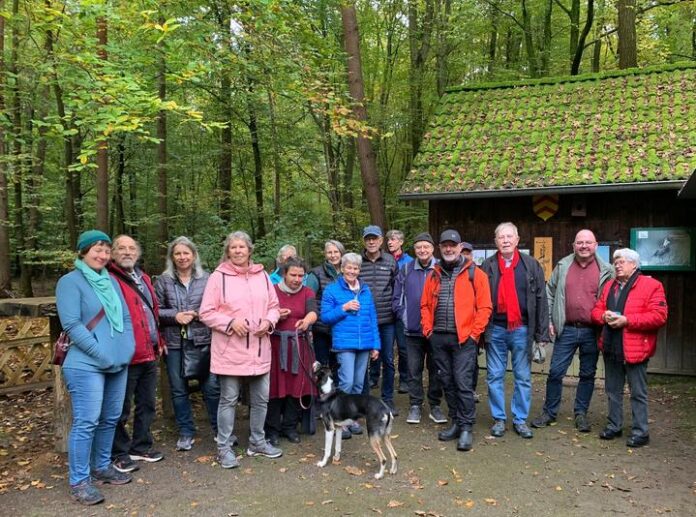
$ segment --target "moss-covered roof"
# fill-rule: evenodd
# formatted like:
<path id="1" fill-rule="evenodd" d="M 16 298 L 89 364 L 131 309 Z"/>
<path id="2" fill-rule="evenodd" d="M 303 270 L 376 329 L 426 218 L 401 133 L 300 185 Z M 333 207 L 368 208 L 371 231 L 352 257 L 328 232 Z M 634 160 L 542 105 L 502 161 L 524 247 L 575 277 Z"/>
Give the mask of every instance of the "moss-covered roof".
<path id="1" fill-rule="evenodd" d="M 404 197 L 429 197 L 433 195 L 482 194 L 523 189 L 558 191 L 574 186 L 619 186 L 661 184 L 687 179 L 696 168 L 696 64 L 681 64 L 667 67 L 627 70 L 610 73 L 450 89 L 442 98 L 401 192 Z"/>

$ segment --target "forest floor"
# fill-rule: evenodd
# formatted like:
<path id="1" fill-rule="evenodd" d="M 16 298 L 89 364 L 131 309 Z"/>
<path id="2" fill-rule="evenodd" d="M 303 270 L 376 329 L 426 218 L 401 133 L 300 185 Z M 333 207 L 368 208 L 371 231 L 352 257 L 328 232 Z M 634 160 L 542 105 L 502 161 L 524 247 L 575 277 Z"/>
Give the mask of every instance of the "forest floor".
<path id="1" fill-rule="evenodd" d="M 683 516 L 696 514 L 696 379 L 650 377 L 651 445 L 638 449 L 627 449 L 624 438 L 608 442 L 598 440 L 597 433 L 603 426 L 607 400 L 602 389 L 596 390 L 591 412 L 592 434 L 576 433 L 571 416 L 575 388 L 566 387 L 559 422 L 551 427 L 536 431 L 533 440 L 523 440 L 510 431 L 500 440 L 489 436 L 490 415 L 485 395 L 479 405 L 473 450 L 467 453 L 457 452 L 454 443 L 437 442 L 436 432 L 442 428 L 427 420 L 418 425 L 405 424 L 408 396 L 398 394 L 397 405 L 401 411 L 393 430 L 394 445 L 399 455 L 399 473 L 375 481 L 376 462 L 364 434 L 345 442 L 341 463 L 320 469 L 315 464 L 322 454 L 323 433 L 304 437 L 299 446 L 281 441 L 285 454 L 276 460 L 242 457 L 240 469 L 223 470 L 215 462 L 214 443 L 210 432 L 203 432 L 191 452 L 175 452 L 176 435 L 170 422 L 160 417 L 155 428 L 156 445 L 166 456 L 160 463 L 141 465 L 130 485 L 103 488 L 106 503 L 85 509 L 68 498 L 66 456 L 51 451 L 52 392 L 48 391 L 0 397 L 0 514 L 21 516 L 86 515 L 207 515 L 216 516 L 281 515 L 393 515 L 448 516 L 456 515 L 587 516 L 622 514 L 633 516 L 669 514 Z M 533 416 L 539 412 L 546 377 L 535 376 Z M 246 446 L 248 419 L 241 417 L 237 433 Z M 627 431 L 630 427 L 630 409 L 626 398 Z M 209 429 L 201 419 L 199 429 Z M 202 418 L 200 402 L 196 413 Z"/>

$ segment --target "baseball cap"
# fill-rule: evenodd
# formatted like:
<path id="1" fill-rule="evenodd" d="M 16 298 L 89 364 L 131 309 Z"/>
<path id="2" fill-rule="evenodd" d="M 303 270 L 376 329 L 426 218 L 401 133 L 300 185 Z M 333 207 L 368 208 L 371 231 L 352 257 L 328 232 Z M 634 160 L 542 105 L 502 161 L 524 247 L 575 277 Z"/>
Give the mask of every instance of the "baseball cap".
<path id="1" fill-rule="evenodd" d="M 380 227 L 376 225 L 369 225 L 364 228 L 362 234 L 363 238 L 367 237 L 368 236 L 373 236 L 382 237 L 383 235 L 382 231 Z"/>
<path id="2" fill-rule="evenodd" d="M 469 242 L 463 241 L 462 240 L 461 247 L 464 251 L 465 250 L 473 251 L 473 247 Z"/>
<path id="3" fill-rule="evenodd" d="M 433 239 L 431 235 L 427 232 L 424 232 L 417 235 L 414 240 L 414 244 L 420 242 L 424 242 L 422 241 L 428 242 L 434 246 L 435 244 Z"/>
<path id="4" fill-rule="evenodd" d="M 449 229 L 442 232 L 440 236 L 439 243 L 442 243 L 448 241 L 453 242 L 456 244 L 462 243 L 460 235 L 457 231 L 452 229 Z"/>

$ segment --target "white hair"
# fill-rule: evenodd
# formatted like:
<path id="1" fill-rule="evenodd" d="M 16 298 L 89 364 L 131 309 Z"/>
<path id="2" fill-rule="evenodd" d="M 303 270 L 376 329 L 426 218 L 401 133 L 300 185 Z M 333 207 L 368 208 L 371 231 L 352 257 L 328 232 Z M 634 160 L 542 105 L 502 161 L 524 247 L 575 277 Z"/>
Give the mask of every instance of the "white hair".
<path id="1" fill-rule="evenodd" d="M 280 265 L 283 256 L 287 251 L 291 251 L 291 256 L 297 256 L 297 250 L 295 246 L 290 244 L 284 244 L 279 250 L 276 257 L 276 261 L 277 265 Z"/>
<path id="2" fill-rule="evenodd" d="M 341 255 L 344 255 L 346 251 L 344 246 L 340 241 L 331 239 L 325 242 L 324 247 L 324 252 L 328 251 L 328 246 L 332 246 L 336 247 Z"/>
<path id="3" fill-rule="evenodd" d="M 341 259 L 341 266 L 342 268 L 349 264 L 353 264 L 361 267 L 363 261 L 361 256 L 356 253 L 350 252 L 343 255 Z"/>
<path id="4" fill-rule="evenodd" d="M 222 257 L 220 263 L 224 262 L 229 259 L 228 254 L 228 249 L 231 242 L 235 240 L 240 240 L 244 241 L 248 248 L 251 254 L 254 249 L 254 245 L 249 234 L 243 231 L 235 231 L 227 235 L 224 243 Z"/>
<path id="5" fill-rule="evenodd" d="M 518 230 L 516 226 L 511 222 L 504 222 L 499 224 L 496 228 L 494 232 L 494 236 L 497 238 L 498 234 L 504 229 L 507 228 L 511 228 L 515 236 L 515 237 L 519 237 Z"/>
<path id="6" fill-rule="evenodd" d="M 638 252 L 629 248 L 621 248 L 623 249 L 618 249 L 614 251 L 613 255 L 613 259 L 622 258 L 629 262 L 635 263 L 637 267 L 640 267 L 640 256 Z"/>

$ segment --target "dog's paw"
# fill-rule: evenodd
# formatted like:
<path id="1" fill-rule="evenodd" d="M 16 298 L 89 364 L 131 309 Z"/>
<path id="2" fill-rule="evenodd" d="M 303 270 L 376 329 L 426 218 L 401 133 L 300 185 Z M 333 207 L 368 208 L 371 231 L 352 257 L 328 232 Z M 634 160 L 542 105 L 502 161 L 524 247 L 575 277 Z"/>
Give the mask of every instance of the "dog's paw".
<path id="1" fill-rule="evenodd" d="M 384 475 L 383 472 L 379 472 L 374 475 L 375 480 L 376 479 L 382 479 Z"/>
<path id="2" fill-rule="evenodd" d="M 398 466 L 394 465 L 389 469 L 389 473 L 393 475 L 397 473 L 397 467 Z"/>
<path id="3" fill-rule="evenodd" d="M 316 463 L 317 466 L 322 468 L 326 466 L 327 463 L 328 462 L 323 460 Z"/>
<path id="4" fill-rule="evenodd" d="M 335 455 L 332 459 L 332 463 L 335 464 L 340 464 L 340 455 Z"/>

